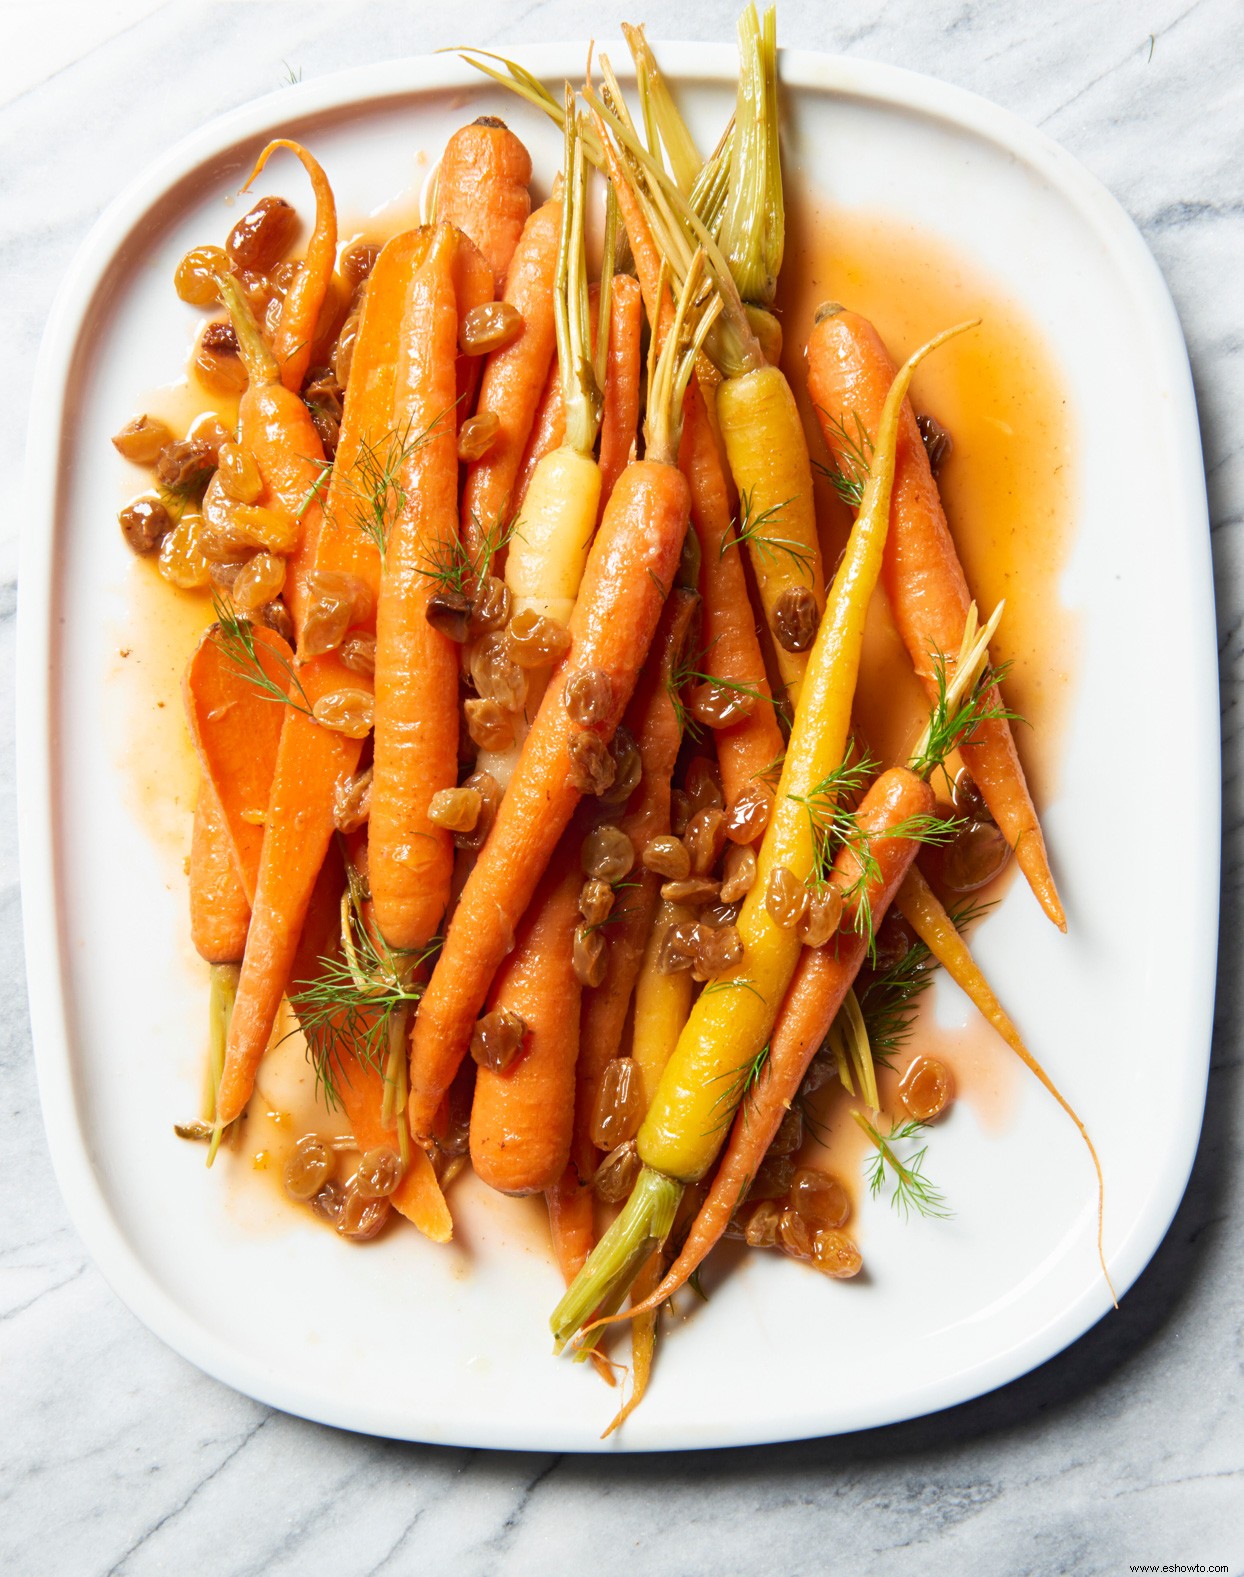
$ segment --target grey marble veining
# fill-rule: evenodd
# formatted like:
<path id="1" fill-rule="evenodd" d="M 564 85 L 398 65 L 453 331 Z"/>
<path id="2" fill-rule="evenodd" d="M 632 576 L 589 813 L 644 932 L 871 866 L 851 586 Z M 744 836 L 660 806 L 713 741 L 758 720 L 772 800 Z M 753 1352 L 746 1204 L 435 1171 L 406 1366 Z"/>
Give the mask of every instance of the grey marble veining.
<path id="1" fill-rule="evenodd" d="M 25 1007 L 13 806 L 13 621 L 24 419 L 40 332 L 58 280 L 100 208 L 134 168 L 212 115 L 279 86 L 288 66 L 308 78 L 345 66 L 449 44 L 613 34 L 635 7 L 556 0 L 518 4 L 219 4 L 43 0 L 40 26 L 18 26 L 15 92 L 0 107 L 0 247 L 6 375 L 0 388 L 0 666 L 0 795 L 0 1146 L 7 1181 L 0 1250 L 0 1571 L 23 1573 L 405 1573 L 430 1567 L 462 1574 L 656 1573 L 1121 1573 L 1136 1561 L 1244 1565 L 1244 1369 L 1240 1095 L 1242 822 L 1240 698 L 1244 695 L 1244 486 L 1240 413 L 1244 406 L 1244 24 L 1237 0 L 1070 1 L 860 0 L 851 8 L 785 0 L 779 21 L 783 42 L 878 58 L 934 74 L 995 99 L 1059 139 L 1116 193 L 1144 230 L 1175 296 L 1189 344 L 1200 406 L 1213 528 L 1222 675 L 1225 811 L 1223 923 L 1217 1025 L 1205 1131 L 1188 1194 L 1164 1245 L 1120 1310 L 1039 1371 L 986 1398 L 932 1418 L 842 1439 L 714 1454 L 605 1460 L 441 1450 L 354 1438 L 272 1412 L 209 1380 L 161 1345 L 111 1295 L 70 1228 L 51 1174 L 40 1122 Z M 646 12 L 655 36 L 729 38 L 738 0 L 668 0 Z M 1177 753 L 1177 738 L 1158 725 L 1154 742 Z"/>

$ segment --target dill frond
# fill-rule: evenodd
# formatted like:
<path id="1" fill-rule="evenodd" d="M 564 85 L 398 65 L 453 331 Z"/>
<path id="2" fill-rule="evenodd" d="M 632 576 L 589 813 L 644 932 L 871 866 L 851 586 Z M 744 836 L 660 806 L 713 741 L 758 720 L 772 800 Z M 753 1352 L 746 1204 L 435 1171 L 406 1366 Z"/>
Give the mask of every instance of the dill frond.
<path id="1" fill-rule="evenodd" d="M 706 670 L 702 665 L 706 664 L 711 647 L 711 645 L 697 652 L 683 653 L 671 669 L 665 684 L 681 731 L 693 741 L 703 738 L 704 728 L 690 711 L 682 697 L 682 691 L 689 685 L 708 684 L 731 693 L 750 698 L 753 702 L 770 705 L 780 714 L 783 709 L 782 703 L 756 686 L 728 679 Z"/>
<path id="2" fill-rule="evenodd" d="M 439 423 L 451 415 L 455 406 L 434 416 L 425 429 L 412 433 L 413 422 L 408 421 L 403 428 L 395 427 L 374 441 L 360 439 L 358 452 L 345 472 L 334 471 L 338 491 L 358 506 L 351 514 L 351 522 L 372 539 L 383 558 L 390 524 L 405 506 L 406 494 L 402 481 L 402 473 L 408 459 L 426 444 Z M 312 491 L 321 484 L 318 479 Z"/>
<path id="3" fill-rule="evenodd" d="M 847 506 L 858 511 L 862 503 L 865 489 L 870 473 L 874 445 L 858 413 L 853 410 L 849 420 L 830 416 L 818 405 L 817 410 L 824 426 L 832 430 L 835 436 L 831 448 L 830 464 L 814 463 L 816 468 L 828 481 L 839 499 Z"/>
<path id="4" fill-rule="evenodd" d="M 438 590 L 473 599 L 484 567 L 520 533 L 520 521 L 516 515 L 507 522 L 497 520 L 486 530 L 478 516 L 473 513 L 472 517 L 479 540 L 479 550 L 473 557 L 460 538 L 441 539 L 427 548 L 424 563 L 418 566 L 418 572 L 435 583 Z"/>
<path id="5" fill-rule="evenodd" d="M 1019 723 L 1021 716 L 998 701 L 990 702 L 990 692 L 1006 677 L 1010 664 L 1006 662 L 995 667 L 986 666 L 965 698 L 956 704 L 951 693 L 951 682 L 948 678 L 948 662 L 944 654 L 938 653 L 932 658 L 936 695 L 920 752 L 910 763 L 911 771 L 926 778 L 943 765 L 949 755 L 971 740 L 978 728 L 987 721 L 1000 720 Z"/>
<path id="6" fill-rule="evenodd" d="M 754 1056 L 746 1059 L 735 1068 L 726 1070 L 715 1076 L 714 1082 L 728 1081 L 713 1103 L 710 1114 L 716 1114 L 720 1109 L 724 1115 L 711 1132 L 716 1132 L 729 1124 L 738 1108 L 757 1084 L 768 1063 L 771 1051 L 771 1042 L 767 1041 Z M 724 986 L 735 982 L 722 982 Z"/>
<path id="7" fill-rule="evenodd" d="M 294 664 L 275 647 L 264 647 L 269 656 L 291 680 L 288 692 L 265 670 L 256 649 L 253 626 L 250 621 L 240 614 L 229 599 L 218 593 L 213 596 L 213 608 L 216 618 L 216 624 L 210 637 L 225 657 L 238 672 L 263 698 L 288 705 L 308 716 L 313 716 L 311 702 L 302 684 Z"/>
<path id="8" fill-rule="evenodd" d="M 758 513 L 753 509 L 752 494 L 745 492 L 740 494 L 738 522 L 734 530 L 723 535 L 719 551 L 720 558 L 732 547 L 748 545 L 764 563 L 773 565 L 784 555 L 798 569 L 801 575 L 811 581 L 813 558 L 808 546 L 796 539 L 776 534 L 773 528 L 779 524 L 784 510 L 794 499 L 787 499 Z"/>
<path id="9" fill-rule="evenodd" d="M 856 1108 L 850 1114 L 868 1137 L 877 1152 L 866 1168 L 870 1197 L 879 1197 L 884 1189 L 888 1172 L 892 1179 L 891 1204 L 907 1220 L 913 1211 L 926 1218 L 945 1219 L 953 1215 L 941 1191 L 932 1183 L 923 1170 L 927 1144 L 904 1158 L 899 1155 L 894 1146 L 909 1143 L 924 1131 L 926 1124 L 915 1120 L 892 1124 L 885 1135 Z"/>

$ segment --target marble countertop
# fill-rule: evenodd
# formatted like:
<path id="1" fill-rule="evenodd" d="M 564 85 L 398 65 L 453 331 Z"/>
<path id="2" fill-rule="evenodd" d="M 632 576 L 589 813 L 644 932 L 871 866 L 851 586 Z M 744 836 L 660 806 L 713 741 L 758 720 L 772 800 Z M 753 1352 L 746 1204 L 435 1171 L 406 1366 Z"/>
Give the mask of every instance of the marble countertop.
<path id="1" fill-rule="evenodd" d="M 428 1448 L 347 1435 L 274 1412 L 211 1381 L 163 1346 L 112 1296 L 70 1226 L 50 1169 L 39 1113 L 25 1001 L 14 812 L 0 818 L 0 1141 L 9 1192 L 0 1227 L 0 1565 L 8 1574 L 404 1572 L 435 1566 L 461 1573 L 816 1573 L 1122 1574 L 1141 1561 L 1244 1572 L 1244 1288 L 1240 1043 L 1244 1006 L 1240 969 L 1242 750 L 1237 708 L 1244 697 L 1244 461 L 1239 414 L 1244 405 L 1244 83 L 1239 0 L 1044 0 L 860 0 L 851 8 L 783 0 L 782 42 L 877 58 L 939 76 L 997 101 L 1058 139 L 1112 189 L 1140 226 L 1171 287 L 1188 340 L 1200 409 L 1214 538 L 1223 708 L 1225 851 L 1219 993 L 1206 1125 L 1189 1190 L 1166 1240 L 1120 1310 L 1040 1370 L 983 1399 L 923 1420 L 848 1437 L 752 1450 L 612 1460 Z M 301 77 L 443 45 L 616 34 L 630 4 L 484 0 L 468 16 L 443 1 L 378 0 L 352 8 L 321 3 L 194 4 L 186 0 L 44 0 L 6 8 L 0 99 L 5 419 L 0 424 L 0 793 L 12 808 L 14 620 L 24 418 L 40 335 L 57 282 L 106 199 L 157 151 L 219 112 Z M 738 0 L 668 0 L 648 12 L 656 36 L 730 38 Z"/>

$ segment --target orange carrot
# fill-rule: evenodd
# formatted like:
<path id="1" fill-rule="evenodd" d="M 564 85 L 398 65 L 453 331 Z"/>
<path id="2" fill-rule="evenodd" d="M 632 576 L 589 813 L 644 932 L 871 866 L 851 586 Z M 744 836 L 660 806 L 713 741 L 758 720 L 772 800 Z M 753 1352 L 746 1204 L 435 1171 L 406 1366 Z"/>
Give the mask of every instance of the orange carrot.
<path id="1" fill-rule="evenodd" d="M 521 140 L 497 117 L 481 116 L 449 137 L 436 179 L 435 221 L 454 225 L 472 240 L 487 259 L 496 293 L 502 291 L 517 244 L 531 211 L 529 187 L 532 173 L 531 157 Z"/>
<path id="2" fill-rule="evenodd" d="M 694 380 L 687 390 L 679 463 L 691 486 L 692 518 L 701 546 L 700 592 L 703 599 L 703 644 L 711 654 L 711 672 L 730 683 L 771 695 L 738 546 L 734 543 L 728 483 L 719 448 L 701 390 Z M 772 706 L 759 702 L 745 718 L 715 736 L 727 803 L 774 763 L 784 746 Z M 661 260 L 645 216 L 617 163 L 619 155 L 596 121 L 637 270 L 649 321 L 656 324 L 671 309 L 668 291 L 660 300 Z"/>
<path id="3" fill-rule="evenodd" d="M 273 151 L 284 148 L 298 156 L 310 178 L 316 202 L 316 215 L 312 234 L 303 260 L 285 296 L 273 342 L 273 351 L 280 365 L 281 382 L 288 391 L 299 392 L 309 365 L 318 322 L 330 289 L 336 260 L 337 230 L 336 206 L 331 186 L 321 166 L 301 144 L 287 139 L 275 139 L 265 147 L 242 190 L 246 191 L 263 170 Z"/>
<path id="4" fill-rule="evenodd" d="M 413 1027 L 411 1043 L 411 1126 L 416 1139 L 430 1135 L 439 1104 L 467 1048 L 475 1019 L 537 885 L 581 796 L 579 754 L 600 750 L 610 740 L 628 702 L 657 625 L 666 592 L 675 576 L 690 505 L 685 479 L 670 464 L 647 460 L 631 464 L 620 480 L 592 546 L 570 626 L 571 649 L 552 676 L 489 837 L 469 875 Z M 566 691 L 569 680 L 590 670 L 608 676 L 609 699 L 591 728 L 578 728 L 567 709 Z"/>
<path id="5" fill-rule="evenodd" d="M 896 624 L 918 674 L 930 696 L 936 693 L 936 659 L 959 651 L 971 599 L 909 399 L 904 401 L 900 420 L 891 529 L 887 540 L 883 577 Z M 857 422 L 873 434 L 896 369 L 875 327 L 857 314 L 840 308 L 822 314 L 808 341 L 808 385 L 827 445 L 836 461 L 841 461 L 843 436 Z M 999 716 L 982 723 L 961 749 L 962 757 L 1044 911 L 1064 931 L 1067 923 L 1048 862 L 1044 841 L 1008 720 Z M 989 695 L 988 706 L 1002 708 L 996 685 Z"/>
<path id="6" fill-rule="evenodd" d="M 513 507 L 516 513 L 520 512 L 532 477 L 541 459 L 562 445 L 565 435 L 565 413 L 559 362 L 556 358 L 551 363 L 545 385 L 538 404 L 514 488 Z"/>
<path id="7" fill-rule="evenodd" d="M 394 488 L 380 489 L 385 475 L 415 434 L 401 431 L 395 415 L 395 388 L 408 286 L 426 251 L 429 232 L 418 230 L 398 234 L 383 247 L 369 277 L 345 395 L 340 436 L 322 511 L 313 501 L 301 543 L 291 560 L 286 596 L 299 639 L 310 604 L 308 578 L 313 571 L 330 571 L 355 575 L 370 591 L 373 605 L 379 590 L 380 558 L 377 537 L 377 510 L 386 520 L 396 501 Z"/>
<path id="8" fill-rule="evenodd" d="M 615 483 L 633 457 L 640 414 L 641 343 L 643 321 L 643 302 L 638 284 L 631 276 L 619 274 L 613 277 L 611 288 L 609 334 L 600 441 L 601 502 L 600 511 L 602 516 Z"/>
<path id="9" fill-rule="evenodd" d="M 518 309 L 524 328 L 512 342 L 487 357 L 477 409 L 497 415 L 499 431 L 485 457 L 469 465 L 462 499 L 461 538 L 470 556 L 485 574 L 492 564 L 481 562 L 490 543 L 493 550 L 511 509 L 518 471 L 555 350 L 553 291 L 561 226 L 561 201 L 552 198 L 528 218 L 507 274 L 504 299 Z"/>
<path id="10" fill-rule="evenodd" d="M 641 779 L 618 825 L 635 847 L 637 867 L 631 879 L 637 882 L 617 901 L 617 919 L 607 927 L 606 973 L 601 985 L 584 996 L 577 1077 L 574 1159 L 580 1180 L 586 1182 L 597 1165 L 597 1150 L 591 1139 L 591 1124 L 605 1067 L 618 1050 L 656 907 L 661 878 L 638 863 L 650 839 L 670 832 L 670 783 L 682 739 L 681 719 L 668 683 L 687 644 L 698 603 L 695 593 L 677 587 L 668 600 L 648 660 L 624 720 L 636 739 L 642 765 Z"/>
<path id="11" fill-rule="evenodd" d="M 595 1245 L 594 1210 L 594 1194 L 581 1180 L 579 1169 L 571 1159 L 558 1181 L 546 1191 L 551 1236 L 558 1264 L 567 1286 L 573 1282 Z"/>
<path id="12" fill-rule="evenodd" d="M 688 392 L 680 463 L 691 485 L 693 518 L 701 548 L 699 585 L 703 606 L 701 639 L 705 655 L 704 669 L 729 685 L 760 694 L 748 714 L 726 728 L 713 731 L 726 804 L 772 769 L 784 747 L 776 716 L 741 557 L 731 519 L 726 479 L 719 450 L 699 388 L 694 386 Z"/>
<path id="13" fill-rule="evenodd" d="M 196 950 L 205 961 L 212 964 L 234 963 L 243 957 L 251 915 L 247 895 L 236 870 L 228 827 L 211 783 L 205 779 L 200 784 L 193 823 L 189 875 L 191 937 Z"/>
<path id="14" fill-rule="evenodd" d="M 771 1142 L 867 953 L 865 938 L 846 921 L 836 937 L 820 949 L 804 949 L 772 1034 L 769 1057 L 741 1102 L 715 1178 L 678 1257 L 656 1290 L 619 1318 L 626 1318 L 655 1309 L 687 1281 L 725 1230 L 734 1211 L 742 1201 Z M 904 821 L 931 813 L 935 798 L 927 783 L 904 767 L 883 772 L 866 794 L 855 817 L 871 857 L 865 892 L 875 925 L 880 922 L 913 862 L 919 841 L 886 833 Z M 838 851 L 834 872 L 848 890 L 863 874 L 857 850 L 849 845 Z"/>
<path id="15" fill-rule="evenodd" d="M 224 1070 L 218 1098 L 218 1119 L 224 1124 L 240 1115 L 252 1092 L 255 1074 L 268 1045 L 313 888 L 334 829 L 332 788 L 356 770 L 363 742 L 319 726 L 307 712 L 287 707 L 278 752 L 265 828 L 253 915 L 230 1030 Z M 310 704 L 340 686 L 342 673 L 357 681 L 333 656 L 326 656 L 302 665 L 298 676 Z"/>
<path id="16" fill-rule="evenodd" d="M 274 696 L 259 690 L 236 658 L 238 648 L 224 639 L 219 624 L 206 633 L 189 662 L 183 680 L 183 696 L 191 737 L 231 843 L 238 877 L 248 898 L 253 900 L 257 884 L 264 825 L 285 709 Z M 289 690 L 291 650 L 278 634 L 258 625 L 248 629 L 258 665 L 275 690 L 283 694 Z"/>
<path id="17" fill-rule="evenodd" d="M 579 920 L 578 899 L 583 880 L 578 861 L 579 841 L 571 830 L 542 882 L 512 952 L 499 971 L 488 999 L 489 1011 L 504 1010 L 519 1015 L 526 1027 L 521 1047 L 511 1064 L 499 1071 L 481 1065 L 477 1071 L 470 1126 L 471 1159 L 477 1175 L 491 1187 L 507 1194 L 529 1194 L 553 1186 L 565 1170 L 570 1150 L 575 1106 L 575 1065 L 578 1053 L 581 986 L 573 966 L 574 934 Z"/>
<path id="18" fill-rule="evenodd" d="M 435 585 L 427 572 L 438 551 L 456 541 L 458 531 L 456 430 L 453 417 L 458 319 L 453 269 L 461 238 L 458 231 L 441 224 L 408 288 L 394 403 L 412 430 L 427 435 L 404 466 L 401 485 L 404 503 L 387 534 L 376 621 L 375 690 L 375 766 L 370 803 L 369 846 L 371 891 L 379 930 L 392 948 L 411 949 L 425 945 L 435 933 L 448 899 L 454 860 L 453 835 L 427 818 L 431 796 L 456 784 L 458 767 L 458 654 L 452 642 L 429 624 L 426 614 Z"/>

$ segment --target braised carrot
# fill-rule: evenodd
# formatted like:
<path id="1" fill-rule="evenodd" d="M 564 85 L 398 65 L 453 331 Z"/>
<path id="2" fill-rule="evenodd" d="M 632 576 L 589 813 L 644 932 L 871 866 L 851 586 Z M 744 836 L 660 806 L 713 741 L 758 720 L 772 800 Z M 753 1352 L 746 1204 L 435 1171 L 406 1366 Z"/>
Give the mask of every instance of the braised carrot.
<path id="1" fill-rule="evenodd" d="M 559 1268 L 567 1286 L 571 1284 L 586 1261 L 595 1243 L 594 1211 L 594 1196 L 591 1188 L 581 1181 L 579 1169 L 571 1159 L 557 1183 L 544 1192 L 549 1214 L 551 1237 Z"/>
<path id="2" fill-rule="evenodd" d="M 677 568 L 688 521 L 689 493 L 685 479 L 671 463 L 677 454 L 679 413 L 692 363 L 711 315 L 705 312 L 687 349 L 673 333 L 658 360 L 647 414 L 648 457 L 629 466 L 619 482 L 592 545 L 570 625 L 571 648 L 552 677 L 488 839 L 468 877 L 414 1025 L 411 1041 L 411 1128 L 417 1139 L 431 1135 L 438 1105 L 466 1051 L 474 1021 L 539 880 L 581 796 L 591 784 L 636 683 Z M 588 722 L 577 724 L 566 693 L 573 679 L 572 700 L 581 689 L 593 696 Z M 691 290 L 679 302 L 684 321 Z"/>
<path id="3" fill-rule="evenodd" d="M 609 308 L 609 331 L 600 438 L 601 510 L 602 515 L 616 481 L 633 457 L 640 414 L 641 339 L 643 323 L 643 303 L 639 286 L 631 276 L 618 274 L 613 278 Z"/>
<path id="4" fill-rule="evenodd" d="M 894 516 L 882 575 L 895 621 L 921 682 L 933 694 L 936 657 L 958 650 L 971 598 L 910 402 L 905 401 L 901 418 L 894 490 Z M 823 308 L 807 344 L 808 386 L 826 442 L 836 462 L 841 462 L 845 436 L 857 422 L 872 435 L 895 367 L 873 324 L 843 308 Z M 1049 865 L 1039 821 L 1027 786 L 1009 721 L 1002 715 L 985 722 L 961 748 L 962 757 L 1044 911 L 1063 931 L 1067 922 Z"/>
<path id="5" fill-rule="evenodd" d="M 262 171 L 276 149 L 288 149 L 300 159 L 310 179 L 316 202 L 316 218 L 306 253 L 285 295 L 271 346 L 280 366 L 281 382 L 288 391 L 299 392 L 307 372 L 321 314 L 329 295 L 336 260 L 337 226 L 335 199 L 326 173 L 305 147 L 294 141 L 282 138 L 271 141 L 263 151 L 242 190 L 246 191 Z"/>
<path id="6" fill-rule="evenodd" d="M 434 935 L 448 900 L 454 858 L 453 835 L 427 818 L 432 795 L 458 782 L 458 654 L 452 642 L 429 623 L 426 614 L 435 586 L 427 571 L 439 549 L 457 542 L 458 524 L 456 431 L 453 416 L 458 318 L 454 282 L 455 257 L 462 239 L 456 229 L 440 224 L 408 288 L 393 405 L 412 429 L 425 436 L 401 471 L 402 506 L 387 533 L 376 618 L 375 693 L 375 765 L 370 804 L 369 845 L 371 891 L 377 923 L 388 945 L 401 950 L 422 947 Z"/>
<path id="7" fill-rule="evenodd" d="M 501 1069 L 478 1067 L 470 1122 L 470 1148 L 473 1167 L 483 1182 L 505 1194 L 530 1194 L 553 1186 L 564 1172 L 570 1152 L 575 1106 L 575 1065 L 578 1053 L 581 986 L 572 963 L 582 880 L 578 860 L 578 842 L 571 831 L 536 894 L 513 951 L 498 972 L 488 999 L 489 1010 L 517 1014 L 525 1026 L 521 1045 L 512 1063 Z"/>
<path id="8" fill-rule="evenodd" d="M 671 685 L 692 630 L 698 602 L 694 592 L 676 587 L 666 604 L 650 654 L 624 720 L 635 738 L 642 766 L 641 780 L 618 824 L 636 850 L 635 885 L 619 900 L 608 928 L 605 979 L 584 998 L 577 1075 L 575 1161 L 584 1182 L 596 1166 L 596 1152 L 590 1131 L 604 1069 L 618 1050 L 656 908 L 660 879 L 639 862 L 650 839 L 670 832 L 670 783 L 682 740 L 681 716 Z"/>
<path id="9" fill-rule="evenodd" d="M 532 477 L 544 456 L 556 450 L 563 443 L 565 432 L 565 411 L 562 395 L 562 381 L 558 362 L 555 358 L 550 365 L 544 388 L 539 400 L 514 487 L 513 506 L 515 513 L 520 515 Z"/>
<path id="10" fill-rule="evenodd" d="M 234 963 L 243 957 L 251 915 L 247 895 L 236 868 L 228 827 L 211 783 L 205 778 L 200 784 L 193 822 L 189 874 L 191 939 L 199 955 L 212 965 Z"/>
<path id="11" fill-rule="evenodd" d="M 562 216 L 562 201 L 552 198 L 529 216 L 506 276 L 504 299 L 522 316 L 523 326 L 515 340 L 488 355 L 480 388 L 478 412 L 492 412 L 498 419 L 498 432 L 486 455 L 469 465 L 462 498 L 461 531 L 464 546 L 481 573 L 489 572 L 491 557 L 509 518 L 518 471 L 556 346 L 553 293 Z"/>
<path id="12" fill-rule="evenodd" d="M 488 261 L 496 294 L 501 294 L 519 238 L 531 213 L 530 186 L 532 171 L 530 155 L 521 140 L 496 116 L 481 116 L 449 137 L 436 178 L 435 221 L 454 225 L 473 241 Z"/>
<path id="13" fill-rule="evenodd" d="M 752 1181 L 816 1051 L 820 1047 L 867 954 L 865 935 L 846 924 L 825 947 L 804 949 L 773 1031 L 766 1060 L 741 1101 L 715 1177 L 677 1259 L 654 1292 L 630 1308 L 626 1318 L 657 1308 L 692 1275 L 725 1230 Z M 904 767 L 884 772 L 867 792 L 856 813 L 856 823 L 871 857 L 862 901 L 869 905 L 873 925 L 879 924 L 911 866 L 920 841 L 890 831 L 931 813 L 935 796 L 925 781 Z M 839 850 L 834 873 L 845 891 L 861 878 L 860 852 L 854 843 Z"/>
<path id="14" fill-rule="evenodd" d="M 191 737 L 232 846 L 237 873 L 247 897 L 253 900 L 257 884 L 264 825 L 285 711 L 278 698 L 289 691 L 292 653 L 278 634 L 260 626 L 243 626 L 238 621 L 227 630 L 216 624 L 203 636 L 183 676 L 183 697 Z M 257 667 L 272 688 L 269 692 L 257 688 L 244 641 L 248 643 Z"/>

